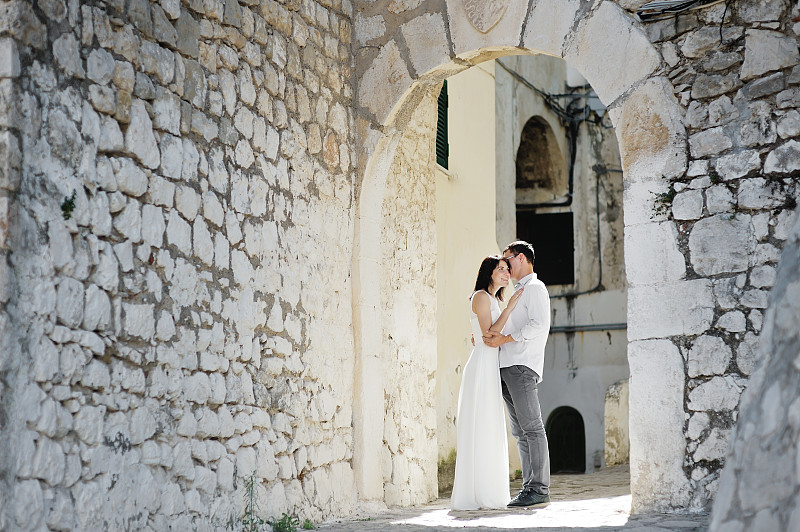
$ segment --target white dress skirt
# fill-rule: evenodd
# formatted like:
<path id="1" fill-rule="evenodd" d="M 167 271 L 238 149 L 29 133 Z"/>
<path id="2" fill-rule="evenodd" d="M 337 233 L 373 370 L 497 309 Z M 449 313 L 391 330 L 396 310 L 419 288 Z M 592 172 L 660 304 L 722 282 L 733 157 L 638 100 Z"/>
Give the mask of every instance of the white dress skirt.
<path id="1" fill-rule="evenodd" d="M 482 331 L 476 314 L 472 313 L 471 323 L 475 346 L 464 368 L 458 402 L 457 425 L 457 454 L 454 483 L 451 499 L 451 509 L 463 510 L 505 508 L 510 501 L 509 488 L 509 469 L 505 411 L 502 395 L 498 356 L 500 350 L 485 345 L 482 341 Z M 501 312 L 497 300 L 492 298 L 491 308 L 492 322 L 496 321 Z"/>

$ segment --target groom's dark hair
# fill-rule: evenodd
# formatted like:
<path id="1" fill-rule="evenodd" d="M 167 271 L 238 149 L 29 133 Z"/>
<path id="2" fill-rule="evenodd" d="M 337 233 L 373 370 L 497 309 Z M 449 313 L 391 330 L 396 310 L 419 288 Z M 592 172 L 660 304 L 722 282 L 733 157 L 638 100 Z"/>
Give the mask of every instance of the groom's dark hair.
<path id="1" fill-rule="evenodd" d="M 535 256 L 533 246 L 528 242 L 519 240 L 511 243 L 505 248 L 504 253 L 510 251 L 514 254 L 523 254 L 531 265 L 533 265 Z"/>

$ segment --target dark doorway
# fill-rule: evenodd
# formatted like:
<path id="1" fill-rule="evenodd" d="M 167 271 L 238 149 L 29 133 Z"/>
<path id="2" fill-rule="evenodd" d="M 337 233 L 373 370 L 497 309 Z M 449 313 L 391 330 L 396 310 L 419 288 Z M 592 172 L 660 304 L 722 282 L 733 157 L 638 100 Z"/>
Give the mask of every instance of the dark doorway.
<path id="1" fill-rule="evenodd" d="M 574 284 L 574 257 L 573 212 L 539 214 L 533 210 L 521 209 L 518 205 L 517 212 L 517 238 L 532 243 L 535 253 L 534 270 L 541 281 L 546 285 Z"/>
<path id="2" fill-rule="evenodd" d="M 552 474 L 581 474 L 586 472 L 585 437 L 584 424 L 581 415 L 576 409 L 564 406 L 556 409 L 549 415 L 546 426 Z"/>

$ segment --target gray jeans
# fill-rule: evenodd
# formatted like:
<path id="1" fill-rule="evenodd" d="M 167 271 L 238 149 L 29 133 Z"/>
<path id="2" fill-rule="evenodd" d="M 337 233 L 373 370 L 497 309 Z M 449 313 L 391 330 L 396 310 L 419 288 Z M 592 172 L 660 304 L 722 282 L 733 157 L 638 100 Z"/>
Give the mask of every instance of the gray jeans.
<path id="1" fill-rule="evenodd" d="M 502 385 L 502 392 L 510 419 L 512 435 L 516 438 L 523 472 L 523 489 L 529 488 L 541 494 L 549 494 L 550 476 L 550 463 L 547 439 L 544 428 L 538 396 L 538 377 L 535 372 L 526 366 L 516 365 L 500 369 Z"/>

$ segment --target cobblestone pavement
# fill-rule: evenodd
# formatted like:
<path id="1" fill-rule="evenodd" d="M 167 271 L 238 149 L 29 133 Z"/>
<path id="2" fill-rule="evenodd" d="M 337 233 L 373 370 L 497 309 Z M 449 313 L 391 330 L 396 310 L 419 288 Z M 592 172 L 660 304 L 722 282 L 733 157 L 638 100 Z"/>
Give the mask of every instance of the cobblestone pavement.
<path id="1" fill-rule="evenodd" d="M 476 531 L 493 531 L 532 529 L 545 529 L 549 532 L 582 530 L 604 532 L 618 531 L 661 532 L 669 531 L 696 532 L 708 530 L 709 514 L 653 514 L 630 516 L 631 501 L 628 466 L 617 466 L 586 475 L 553 475 L 551 483 L 551 504 L 543 508 L 470 511 L 454 511 L 449 509 L 449 498 L 441 498 L 428 504 L 412 508 L 366 511 L 359 512 L 348 519 L 320 524 L 318 529 L 328 532 L 351 531 L 369 531 L 424 532 L 445 531 L 455 528 L 469 528 Z M 520 481 L 511 482 L 511 493 L 515 494 L 520 489 Z"/>

